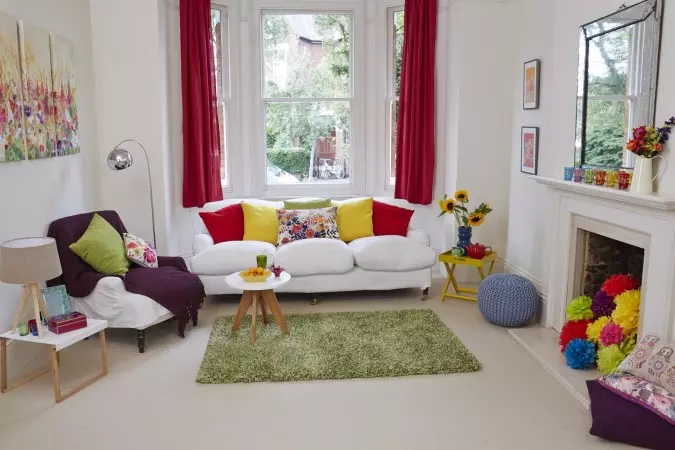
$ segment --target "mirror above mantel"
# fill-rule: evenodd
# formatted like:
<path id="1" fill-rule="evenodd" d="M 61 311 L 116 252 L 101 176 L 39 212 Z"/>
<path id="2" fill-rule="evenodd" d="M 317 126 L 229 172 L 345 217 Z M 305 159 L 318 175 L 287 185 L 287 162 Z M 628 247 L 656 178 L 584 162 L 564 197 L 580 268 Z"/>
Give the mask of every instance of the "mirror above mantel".
<path id="1" fill-rule="evenodd" d="M 635 163 L 633 154 L 624 148 L 635 126 L 654 123 L 663 5 L 663 0 L 647 0 L 628 7 L 624 6 L 614 13 L 582 26 L 580 30 L 577 105 L 577 125 L 575 149 L 575 167 L 632 168 Z"/>

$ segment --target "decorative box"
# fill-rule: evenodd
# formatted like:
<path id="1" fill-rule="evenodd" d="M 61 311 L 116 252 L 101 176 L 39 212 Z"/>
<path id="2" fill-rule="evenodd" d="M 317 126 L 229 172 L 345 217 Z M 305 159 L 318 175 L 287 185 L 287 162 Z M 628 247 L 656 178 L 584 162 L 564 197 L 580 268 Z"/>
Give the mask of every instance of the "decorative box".
<path id="1" fill-rule="evenodd" d="M 66 314 L 50 317 L 48 321 L 48 327 L 50 331 L 56 334 L 60 334 L 68 332 L 87 327 L 87 317 L 78 312 L 73 312 Z"/>

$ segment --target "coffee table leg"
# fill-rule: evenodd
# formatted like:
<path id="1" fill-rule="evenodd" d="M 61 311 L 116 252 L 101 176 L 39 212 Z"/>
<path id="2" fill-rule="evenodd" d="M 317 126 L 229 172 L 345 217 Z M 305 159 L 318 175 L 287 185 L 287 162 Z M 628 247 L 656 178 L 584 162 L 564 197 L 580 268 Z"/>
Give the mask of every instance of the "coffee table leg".
<path id="1" fill-rule="evenodd" d="M 108 373 L 108 367 L 107 346 L 105 334 L 105 330 L 101 330 L 99 333 L 100 346 L 101 350 L 102 362 L 102 374 L 105 375 Z"/>
<path id="2" fill-rule="evenodd" d="M 50 356 L 52 369 L 54 390 L 55 399 L 56 403 L 60 403 L 61 401 L 60 383 L 59 372 L 59 364 L 57 360 L 57 352 L 56 348 L 52 346 L 50 349 Z"/>
<path id="3" fill-rule="evenodd" d="M 258 292 L 253 292 L 253 305 L 251 321 L 251 325 L 250 340 L 251 344 L 254 344 L 256 339 L 256 332 L 257 314 L 257 310 L 259 294 Z"/>
<path id="4" fill-rule="evenodd" d="M 276 321 L 283 333 L 289 334 L 289 330 L 282 312 L 277 300 L 276 296 L 273 290 L 267 290 L 261 291 L 274 316 Z"/>
<path id="5" fill-rule="evenodd" d="M 240 303 L 235 319 L 232 330 L 235 332 L 239 329 L 242 321 L 252 301 L 252 291 L 244 291 L 241 298 Z"/>
<path id="6" fill-rule="evenodd" d="M 263 324 L 266 326 L 268 324 L 267 309 L 266 302 L 263 296 L 264 295 L 259 295 L 259 297 L 258 298 L 262 314 Z"/>
<path id="7" fill-rule="evenodd" d="M 4 338 L 0 338 L 0 362 L 1 368 L 0 392 L 5 393 L 8 387 L 7 374 L 7 340 Z"/>

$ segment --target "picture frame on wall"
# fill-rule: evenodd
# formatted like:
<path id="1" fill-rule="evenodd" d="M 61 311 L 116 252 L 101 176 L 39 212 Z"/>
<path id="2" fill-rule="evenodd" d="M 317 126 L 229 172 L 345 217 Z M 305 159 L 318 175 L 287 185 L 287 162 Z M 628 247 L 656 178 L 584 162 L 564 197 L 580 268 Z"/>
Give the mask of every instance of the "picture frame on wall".
<path id="1" fill-rule="evenodd" d="M 539 109 L 540 73 L 540 59 L 535 59 L 524 63 L 523 80 L 523 109 L 526 110 Z"/>
<path id="2" fill-rule="evenodd" d="M 529 127 L 525 126 L 521 128 L 521 172 L 526 174 L 537 175 L 538 161 L 539 131 L 539 127 Z"/>

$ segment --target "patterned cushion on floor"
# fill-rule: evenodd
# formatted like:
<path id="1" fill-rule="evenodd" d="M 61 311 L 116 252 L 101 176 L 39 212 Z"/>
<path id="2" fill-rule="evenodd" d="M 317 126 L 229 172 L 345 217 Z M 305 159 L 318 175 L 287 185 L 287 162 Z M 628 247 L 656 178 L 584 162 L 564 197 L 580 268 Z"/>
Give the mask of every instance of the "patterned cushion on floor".
<path id="1" fill-rule="evenodd" d="M 508 274 L 496 274 L 488 277 L 481 283 L 478 292 L 478 308 L 487 321 L 496 325 L 507 327 L 519 327 L 529 324 L 536 314 L 538 302 L 536 288 L 531 282 L 520 276 Z"/>

